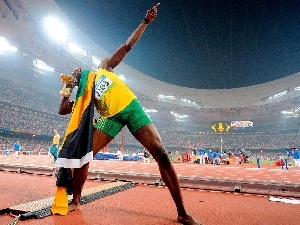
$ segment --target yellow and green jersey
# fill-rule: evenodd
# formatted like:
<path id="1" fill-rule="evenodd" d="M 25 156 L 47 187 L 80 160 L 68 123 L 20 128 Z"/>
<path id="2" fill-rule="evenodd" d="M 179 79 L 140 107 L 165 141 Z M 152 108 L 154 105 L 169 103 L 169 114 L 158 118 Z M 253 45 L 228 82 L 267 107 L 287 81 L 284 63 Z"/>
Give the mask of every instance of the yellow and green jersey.
<path id="1" fill-rule="evenodd" d="M 119 77 L 115 73 L 108 71 L 104 69 L 99 69 L 95 75 L 95 106 L 97 110 L 101 117 L 110 117 L 115 115 L 121 111 L 132 102 L 133 99 L 137 99 L 135 95 Z"/>
<path id="2" fill-rule="evenodd" d="M 58 145 L 60 140 L 60 135 L 59 134 L 55 134 L 53 138 L 53 142 L 51 143 Z"/>

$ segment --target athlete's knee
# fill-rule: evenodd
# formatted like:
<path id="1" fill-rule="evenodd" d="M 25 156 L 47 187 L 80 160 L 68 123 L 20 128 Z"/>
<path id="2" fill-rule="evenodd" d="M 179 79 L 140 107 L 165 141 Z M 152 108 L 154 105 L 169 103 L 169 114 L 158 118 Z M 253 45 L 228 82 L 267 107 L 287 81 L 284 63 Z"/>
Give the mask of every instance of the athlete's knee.
<path id="1" fill-rule="evenodd" d="M 170 160 L 168 154 L 168 152 L 162 147 L 157 149 L 153 152 L 153 157 L 159 165 L 166 165 L 170 164 Z"/>

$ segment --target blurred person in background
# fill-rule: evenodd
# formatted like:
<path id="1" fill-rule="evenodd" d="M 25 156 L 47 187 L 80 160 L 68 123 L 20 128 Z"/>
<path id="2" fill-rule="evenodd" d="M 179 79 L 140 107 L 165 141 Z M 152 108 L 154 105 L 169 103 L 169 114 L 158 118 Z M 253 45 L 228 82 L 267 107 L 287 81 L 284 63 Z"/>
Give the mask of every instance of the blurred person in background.
<path id="1" fill-rule="evenodd" d="M 143 154 L 143 159 L 144 163 L 150 163 L 151 162 L 150 159 L 150 154 L 146 148 L 144 148 L 143 152 L 144 156 Z"/>
<path id="2" fill-rule="evenodd" d="M 20 141 L 16 141 L 13 146 L 14 151 L 14 155 L 15 155 L 17 159 L 19 156 L 19 150 L 20 152 L 22 148 L 19 142 Z"/>
<path id="3" fill-rule="evenodd" d="M 298 149 L 294 149 L 293 156 L 292 154 L 294 161 L 296 167 L 300 167 L 300 155 Z"/>
<path id="4" fill-rule="evenodd" d="M 60 140 L 60 136 L 57 130 L 55 128 L 53 131 L 54 134 L 51 149 L 50 147 L 50 152 L 53 156 L 54 160 L 54 162 L 57 160 L 58 156 L 59 146 Z"/>

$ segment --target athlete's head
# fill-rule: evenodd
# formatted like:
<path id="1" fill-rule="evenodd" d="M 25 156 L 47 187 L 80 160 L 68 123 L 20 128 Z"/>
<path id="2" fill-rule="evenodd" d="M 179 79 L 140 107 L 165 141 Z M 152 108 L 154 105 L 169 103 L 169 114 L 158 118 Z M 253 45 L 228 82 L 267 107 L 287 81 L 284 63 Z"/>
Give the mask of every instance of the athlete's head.
<path id="1" fill-rule="evenodd" d="M 78 83 L 79 83 L 82 72 L 82 68 L 76 68 L 72 73 L 72 75 L 75 79 L 76 77 L 76 85 L 78 85 Z"/>

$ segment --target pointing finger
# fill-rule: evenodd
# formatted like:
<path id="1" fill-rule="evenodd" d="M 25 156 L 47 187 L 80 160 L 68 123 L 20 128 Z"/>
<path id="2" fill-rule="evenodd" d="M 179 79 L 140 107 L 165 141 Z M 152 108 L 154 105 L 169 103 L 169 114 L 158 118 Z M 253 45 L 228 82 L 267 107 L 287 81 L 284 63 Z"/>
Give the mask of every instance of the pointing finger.
<path id="1" fill-rule="evenodd" d="M 155 6 L 154 5 L 152 9 L 157 9 L 160 4 L 161 3 L 157 3 Z"/>

